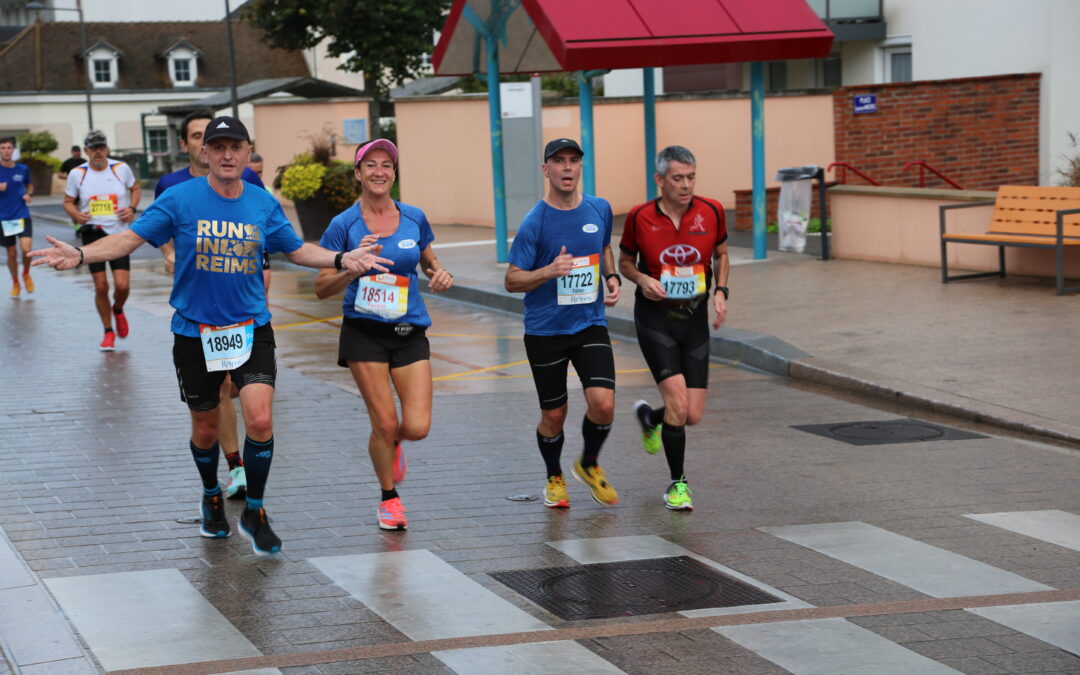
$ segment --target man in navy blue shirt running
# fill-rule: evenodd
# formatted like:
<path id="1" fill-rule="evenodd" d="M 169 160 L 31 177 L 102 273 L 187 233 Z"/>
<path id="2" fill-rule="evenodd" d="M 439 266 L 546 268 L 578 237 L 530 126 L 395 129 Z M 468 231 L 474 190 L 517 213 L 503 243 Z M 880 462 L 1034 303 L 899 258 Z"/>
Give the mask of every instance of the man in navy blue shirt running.
<path id="1" fill-rule="evenodd" d="M 616 504 L 619 497 L 597 462 L 601 447 L 609 432 L 614 414 L 615 368 L 604 308 L 618 303 L 622 278 L 617 273 L 611 248 L 612 210 L 606 200 L 578 192 L 583 151 L 574 140 L 563 138 L 547 143 L 542 168 L 549 185 L 546 196 L 526 215 L 512 245 L 504 285 L 509 292 L 524 292 L 525 346 L 539 400 L 541 419 L 536 432 L 538 446 L 546 467 L 545 506 L 567 508 L 570 502 L 561 471 L 560 458 L 564 439 L 563 428 L 568 411 L 567 366 L 572 362 L 584 389 L 587 409 L 582 421 L 583 453 L 571 466 L 573 476 L 586 485 L 595 501 L 607 505 Z"/>

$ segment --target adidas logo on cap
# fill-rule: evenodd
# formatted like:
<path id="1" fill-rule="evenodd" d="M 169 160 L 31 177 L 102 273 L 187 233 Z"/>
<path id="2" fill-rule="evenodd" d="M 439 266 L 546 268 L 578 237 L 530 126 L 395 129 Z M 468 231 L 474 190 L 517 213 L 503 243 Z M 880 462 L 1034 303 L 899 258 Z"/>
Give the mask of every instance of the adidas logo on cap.
<path id="1" fill-rule="evenodd" d="M 222 121 L 216 128 L 220 129 L 225 128 L 229 128 L 228 124 L 226 122 Z"/>

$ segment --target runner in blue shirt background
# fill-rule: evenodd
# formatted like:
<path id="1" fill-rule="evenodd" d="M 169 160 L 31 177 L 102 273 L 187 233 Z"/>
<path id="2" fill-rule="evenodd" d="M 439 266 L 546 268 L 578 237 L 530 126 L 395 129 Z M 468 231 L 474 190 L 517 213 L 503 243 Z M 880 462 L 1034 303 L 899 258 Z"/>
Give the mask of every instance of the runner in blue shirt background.
<path id="1" fill-rule="evenodd" d="M 393 200 L 390 195 L 398 167 L 398 149 L 389 139 L 377 139 L 360 147 L 356 153 L 354 175 L 362 189 L 360 201 L 334 218 L 319 242 L 327 249 L 341 251 L 376 242 L 381 246 L 380 256 L 393 261 L 388 274 L 357 274 L 327 269 L 320 271 L 315 283 L 316 297 L 325 298 L 344 292 L 344 316 L 339 343 L 339 365 L 349 368 L 367 407 L 372 429 L 367 448 L 382 492 L 376 515 L 380 529 L 406 530 L 408 522 L 396 485 L 404 480 L 408 468 L 401 442 L 425 439 L 430 429 L 432 408 L 432 383 L 429 345 L 425 332 L 431 321 L 419 291 L 418 266 L 429 279 L 429 288 L 438 293 L 452 286 L 452 275 L 443 268 L 430 245 L 435 237 L 422 210 Z M 390 384 L 391 379 L 402 404 L 399 418 Z"/>
<path id="2" fill-rule="evenodd" d="M 28 293 L 33 293 L 34 287 L 30 272 L 31 261 L 29 255 L 32 238 L 32 225 L 28 205 L 32 199 L 33 188 L 28 167 L 14 161 L 15 137 L 0 138 L 0 223 L 3 229 L 0 233 L 0 242 L 7 250 L 7 264 L 12 280 L 11 298 L 20 298 L 21 289 L 18 277 L 18 257 L 15 246 L 19 243 L 23 256 L 23 283 Z"/>
<path id="3" fill-rule="evenodd" d="M 582 423 L 583 453 L 571 466 L 573 476 L 586 485 L 595 501 L 607 505 L 616 504 L 619 497 L 597 462 L 601 447 L 609 432 L 614 415 L 615 367 L 603 308 L 618 303 L 622 279 L 616 272 L 611 248 L 612 212 L 606 200 L 578 192 L 583 152 L 575 140 L 560 138 L 546 144 L 542 168 L 549 185 L 545 198 L 527 214 L 514 238 L 504 283 L 509 292 L 525 292 L 525 346 L 539 400 L 541 419 L 536 432 L 537 443 L 547 471 L 545 506 L 564 508 L 570 507 L 560 462 L 564 439 L 563 428 L 568 411 L 566 378 L 569 363 L 573 363 L 583 388 L 587 407 Z"/>
<path id="4" fill-rule="evenodd" d="M 148 240 L 157 247 L 172 239 L 176 242 L 176 269 L 170 303 L 176 311 L 171 325 L 174 336 L 173 358 L 182 398 L 189 408 L 192 421 L 190 450 L 204 486 L 200 505 L 202 537 L 221 538 L 231 534 L 217 477 L 218 456 L 219 389 L 226 372 L 239 387 L 247 434 L 243 447 L 248 483 L 245 507 L 239 519 L 239 530 L 250 539 L 256 555 L 270 555 L 281 551 L 281 542 L 270 526 L 262 501 L 274 451 L 272 409 L 276 372 L 273 332 L 261 277 L 261 251 L 283 252 L 292 263 L 310 267 L 347 269 L 358 274 L 371 269 L 385 271 L 370 245 L 336 253 L 300 240 L 284 217 L 279 204 L 265 190 L 248 187 L 240 177 L 251 152 L 250 137 L 242 122 L 225 115 L 210 121 L 201 151 L 211 170 L 207 177 L 191 180 L 164 193 L 130 229 L 106 237 L 79 249 L 47 236 L 53 248 L 32 251 L 30 256 L 43 258 L 34 262 L 64 270 L 129 254 Z"/>

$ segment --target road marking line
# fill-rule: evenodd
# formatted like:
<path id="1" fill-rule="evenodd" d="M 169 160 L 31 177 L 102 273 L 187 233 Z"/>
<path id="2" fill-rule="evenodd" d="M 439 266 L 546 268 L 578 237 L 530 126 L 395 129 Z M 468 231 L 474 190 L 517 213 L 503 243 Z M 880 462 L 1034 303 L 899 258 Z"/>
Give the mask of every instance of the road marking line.
<path id="1" fill-rule="evenodd" d="M 836 523 L 758 528 L 762 531 L 811 549 L 934 597 L 952 597 L 983 594 L 1053 590 L 1048 586 L 964 556 L 861 522 L 841 522 Z"/>
<path id="2" fill-rule="evenodd" d="M 833 618 L 801 621 L 713 628 L 718 633 L 796 675 L 831 675 L 835 673 L 872 673 L 945 675 L 959 672 L 843 619 Z"/>
<path id="3" fill-rule="evenodd" d="M 1080 551 L 1080 516 L 1060 510 L 1042 510 L 1040 511 L 1012 512 L 977 514 L 967 514 L 965 517 L 1073 550 Z"/>
<path id="4" fill-rule="evenodd" d="M 433 381 L 449 380 L 473 374 L 517 366 L 528 363 L 527 359 L 508 363 L 485 367 L 478 368 L 473 370 L 433 377 Z"/>

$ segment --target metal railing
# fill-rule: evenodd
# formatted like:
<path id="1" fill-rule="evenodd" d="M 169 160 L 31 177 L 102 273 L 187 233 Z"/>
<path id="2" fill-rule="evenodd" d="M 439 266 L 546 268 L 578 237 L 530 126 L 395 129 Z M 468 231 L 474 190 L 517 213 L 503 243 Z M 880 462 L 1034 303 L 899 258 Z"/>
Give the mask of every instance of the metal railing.
<path id="1" fill-rule="evenodd" d="M 849 170 L 872 185 L 880 187 L 881 183 L 868 176 L 868 175 L 846 162 L 833 162 L 825 169 L 826 173 L 836 167 L 842 170 L 836 181 L 842 184 L 846 184 L 846 175 Z"/>
<path id="2" fill-rule="evenodd" d="M 956 189 L 963 190 L 962 186 L 949 178 L 923 160 L 910 161 L 904 164 L 902 171 L 907 172 L 912 166 L 919 166 L 919 188 L 925 187 L 925 172 L 928 171 L 932 173 L 940 179 Z"/>

